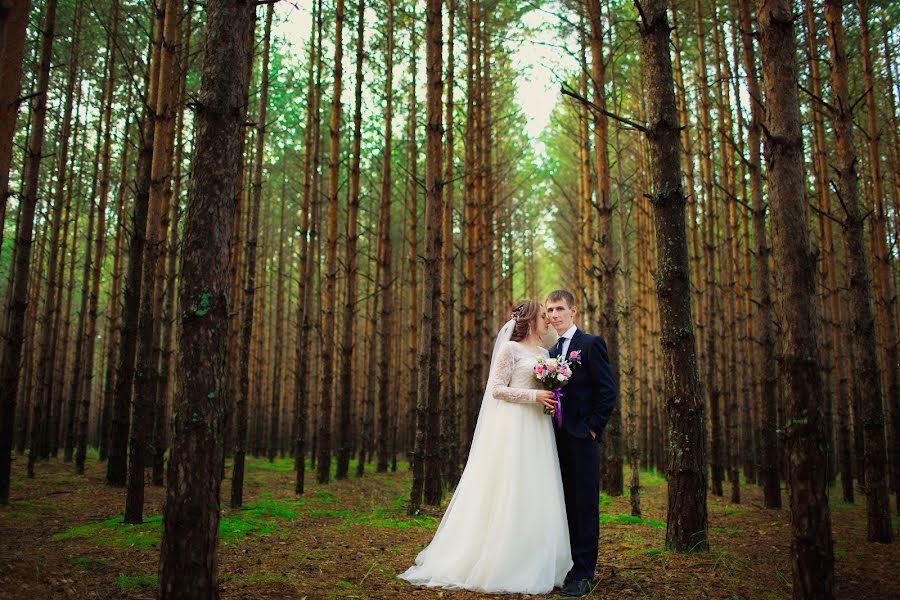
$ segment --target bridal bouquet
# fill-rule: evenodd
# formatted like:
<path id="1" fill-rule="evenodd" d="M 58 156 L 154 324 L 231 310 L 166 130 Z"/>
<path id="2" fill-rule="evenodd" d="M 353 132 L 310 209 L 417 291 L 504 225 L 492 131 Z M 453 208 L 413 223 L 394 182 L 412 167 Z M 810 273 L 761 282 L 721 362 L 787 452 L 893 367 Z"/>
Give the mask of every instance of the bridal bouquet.
<path id="1" fill-rule="evenodd" d="M 559 427 L 561 427 L 562 421 L 562 408 L 561 404 L 562 392 L 562 387 L 567 384 L 572 375 L 572 365 L 569 361 L 556 358 L 541 358 L 533 368 L 535 378 L 541 383 L 544 388 L 553 392 L 554 399 L 556 403 L 556 409 L 554 410 L 544 407 L 544 412 L 554 416 Z"/>

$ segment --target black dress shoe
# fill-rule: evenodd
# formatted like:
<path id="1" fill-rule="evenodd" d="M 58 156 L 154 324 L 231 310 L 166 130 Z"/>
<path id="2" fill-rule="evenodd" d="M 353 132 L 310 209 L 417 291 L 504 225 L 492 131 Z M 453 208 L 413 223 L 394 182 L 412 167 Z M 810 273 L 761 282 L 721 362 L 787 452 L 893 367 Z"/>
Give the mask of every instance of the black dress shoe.
<path id="1" fill-rule="evenodd" d="M 580 597 L 588 595 L 592 590 L 591 581 L 588 579 L 571 579 L 565 583 L 565 584 L 561 591 L 562 596 L 575 597 Z"/>

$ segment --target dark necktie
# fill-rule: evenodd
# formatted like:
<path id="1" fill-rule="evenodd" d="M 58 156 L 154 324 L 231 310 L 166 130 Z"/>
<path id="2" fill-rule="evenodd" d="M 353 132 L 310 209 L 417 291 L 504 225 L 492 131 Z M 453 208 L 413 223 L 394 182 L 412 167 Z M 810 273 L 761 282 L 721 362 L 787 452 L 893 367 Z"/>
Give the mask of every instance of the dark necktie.
<path id="1" fill-rule="evenodd" d="M 555 355 L 558 357 L 562 357 L 562 355 L 564 344 L 567 338 L 563 337 L 560 337 L 557 342 L 555 349 Z"/>

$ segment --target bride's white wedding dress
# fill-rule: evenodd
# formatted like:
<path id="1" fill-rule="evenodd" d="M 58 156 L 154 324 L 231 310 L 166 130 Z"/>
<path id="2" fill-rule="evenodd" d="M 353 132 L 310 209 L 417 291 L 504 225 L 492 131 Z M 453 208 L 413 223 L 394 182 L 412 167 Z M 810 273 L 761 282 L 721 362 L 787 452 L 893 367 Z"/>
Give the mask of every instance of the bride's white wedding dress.
<path id="1" fill-rule="evenodd" d="M 534 397 L 539 385 L 532 370 L 539 357 L 548 357 L 545 349 L 539 354 L 518 342 L 508 341 L 514 321 L 510 321 L 498 335 L 490 375 L 467 464 L 456 490 L 432 541 L 416 558 L 416 564 L 399 576 L 414 584 L 492 592 L 546 593 L 562 583 L 572 564 L 562 484 L 554 434 L 550 418 Z"/>

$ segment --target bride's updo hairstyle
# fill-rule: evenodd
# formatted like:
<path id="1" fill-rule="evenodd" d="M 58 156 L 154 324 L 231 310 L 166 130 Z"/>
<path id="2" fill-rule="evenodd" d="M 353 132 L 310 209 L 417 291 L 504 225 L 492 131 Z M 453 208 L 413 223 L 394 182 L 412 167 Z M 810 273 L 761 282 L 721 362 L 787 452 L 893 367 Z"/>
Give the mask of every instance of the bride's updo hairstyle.
<path id="1" fill-rule="evenodd" d="M 541 315 L 542 306 L 538 301 L 532 300 L 524 300 L 516 304 L 510 317 L 516 321 L 510 340 L 515 341 L 521 341 L 527 337 L 535 328 L 536 319 Z"/>

